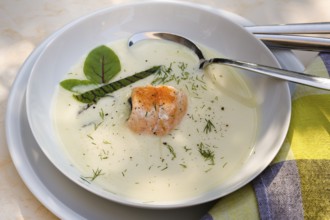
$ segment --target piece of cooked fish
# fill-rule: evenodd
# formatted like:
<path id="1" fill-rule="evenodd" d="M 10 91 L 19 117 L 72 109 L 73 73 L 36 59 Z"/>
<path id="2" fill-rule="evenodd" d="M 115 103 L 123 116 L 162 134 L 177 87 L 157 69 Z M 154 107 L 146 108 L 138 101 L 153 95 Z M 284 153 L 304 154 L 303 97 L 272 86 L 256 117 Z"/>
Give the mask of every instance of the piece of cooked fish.
<path id="1" fill-rule="evenodd" d="M 183 92 L 176 89 L 174 87 L 162 85 L 163 86 L 150 86 L 133 88 L 131 96 L 132 104 L 132 110 L 129 118 L 127 123 L 130 129 L 137 133 L 142 134 L 151 134 L 159 136 L 163 136 L 167 134 L 179 124 L 185 114 L 187 110 L 187 96 Z"/>

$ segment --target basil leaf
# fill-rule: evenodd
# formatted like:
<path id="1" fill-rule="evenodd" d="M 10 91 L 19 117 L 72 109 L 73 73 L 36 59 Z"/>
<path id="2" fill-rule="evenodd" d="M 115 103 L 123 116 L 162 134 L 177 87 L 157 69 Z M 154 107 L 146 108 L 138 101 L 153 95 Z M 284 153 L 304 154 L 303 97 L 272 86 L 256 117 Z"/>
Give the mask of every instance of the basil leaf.
<path id="1" fill-rule="evenodd" d="M 72 96 L 78 101 L 89 104 L 95 103 L 103 97 L 104 97 L 108 94 L 118 90 L 127 86 L 135 82 L 145 78 L 161 70 L 161 66 L 154 66 L 154 67 L 127 77 L 111 83 L 107 84 L 95 89 L 86 92 L 81 94 L 75 95 Z"/>
<path id="2" fill-rule="evenodd" d="M 93 85 L 95 84 L 88 80 L 69 79 L 65 80 L 64 80 L 60 82 L 60 85 L 65 89 L 72 92 L 77 92 L 77 90 L 75 88 L 82 86 L 86 86 Z"/>
<path id="3" fill-rule="evenodd" d="M 117 55 L 110 48 L 103 45 L 92 50 L 88 55 L 84 63 L 83 71 L 87 79 L 94 83 L 101 84 L 109 82 L 116 74 L 120 72 L 121 68 L 121 66 L 120 61 Z"/>

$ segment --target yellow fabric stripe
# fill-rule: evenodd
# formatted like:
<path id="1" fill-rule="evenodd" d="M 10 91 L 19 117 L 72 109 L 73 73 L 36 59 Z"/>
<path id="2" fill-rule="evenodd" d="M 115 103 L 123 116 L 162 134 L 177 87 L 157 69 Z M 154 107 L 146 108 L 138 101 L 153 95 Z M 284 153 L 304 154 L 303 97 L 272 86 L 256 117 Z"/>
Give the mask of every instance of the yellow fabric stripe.
<path id="1" fill-rule="evenodd" d="M 325 94 L 321 95 L 312 95 L 301 97 L 293 101 L 291 125 L 286 140 L 290 145 L 295 159 L 330 159 L 330 94 Z"/>
<path id="2" fill-rule="evenodd" d="M 248 184 L 234 193 L 220 199 L 216 206 L 212 208 L 209 212 L 214 219 L 225 220 L 239 220 L 243 219 L 248 220 L 254 220 L 259 219 L 259 215 L 257 202 L 255 194 L 252 185 Z"/>
<path id="3" fill-rule="evenodd" d="M 329 168 L 330 164 L 330 160 L 297 160 L 297 164 L 300 177 L 300 185 L 303 204 L 304 210 L 304 215 L 305 219 L 320 219 L 324 220 L 326 219 L 330 219 L 330 179 L 329 177 L 330 173 Z"/>

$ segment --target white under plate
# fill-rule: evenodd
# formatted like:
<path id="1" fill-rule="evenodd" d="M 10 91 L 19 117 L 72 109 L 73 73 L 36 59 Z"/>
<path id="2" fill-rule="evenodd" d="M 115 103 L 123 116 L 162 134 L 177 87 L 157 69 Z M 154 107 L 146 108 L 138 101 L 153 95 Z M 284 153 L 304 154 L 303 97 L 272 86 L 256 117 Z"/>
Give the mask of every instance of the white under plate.
<path id="1" fill-rule="evenodd" d="M 25 97 L 26 83 L 28 79 L 33 65 L 47 43 L 56 37 L 61 32 L 58 31 L 45 40 L 39 47 L 37 47 L 22 66 L 12 87 L 11 93 L 9 98 L 6 119 L 6 130 L 9 149 L 14 163 L 19 173 L 23 180 L 35 196 L 51 211 L 60 218 L 67 219 L 168 219 L 200 219 L 204 213 L 206 213 L 213 203 L 208 203 L 198 206 L 185 208 L 164 210 L 154 210 L 137 208 L 121 205 L 99 197 L 91 193 L 80 187 L 68 179 L 54 167 L 41 151 L 32 134 L 28 123 L 26 114 Z M 303 71 L 303 66 L 292 53 L 288 51 L 279 50 L 273 52 L 283 68 L 299 71 Z M 243 25 L 248 23 L 246 20 L 233 14 L 219 10 L 219 12 L 234 21 Z"/>

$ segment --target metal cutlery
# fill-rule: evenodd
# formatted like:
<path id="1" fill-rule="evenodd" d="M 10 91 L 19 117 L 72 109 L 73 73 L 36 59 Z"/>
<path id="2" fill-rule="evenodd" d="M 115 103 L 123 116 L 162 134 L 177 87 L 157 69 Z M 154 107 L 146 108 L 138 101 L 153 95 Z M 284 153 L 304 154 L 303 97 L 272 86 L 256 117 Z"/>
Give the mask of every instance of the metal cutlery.
<path id="1" fill-rule="evenodd" d="M 318 23 L 303 23 L 291 24 L 269 25 L 265 25 L 245 26 L 246 30 L 252 33 L 259 39 L 263 41 L 268 47 L 272 47 L 288 49 L 292 49 L 310 51 L 330 52 L 330 38 L 318 37 L 321 35 L 330 34 L 330 22 L 320 22 Z M 316 36 L 312 36 L 310 35 L 318 35 Z"/>

